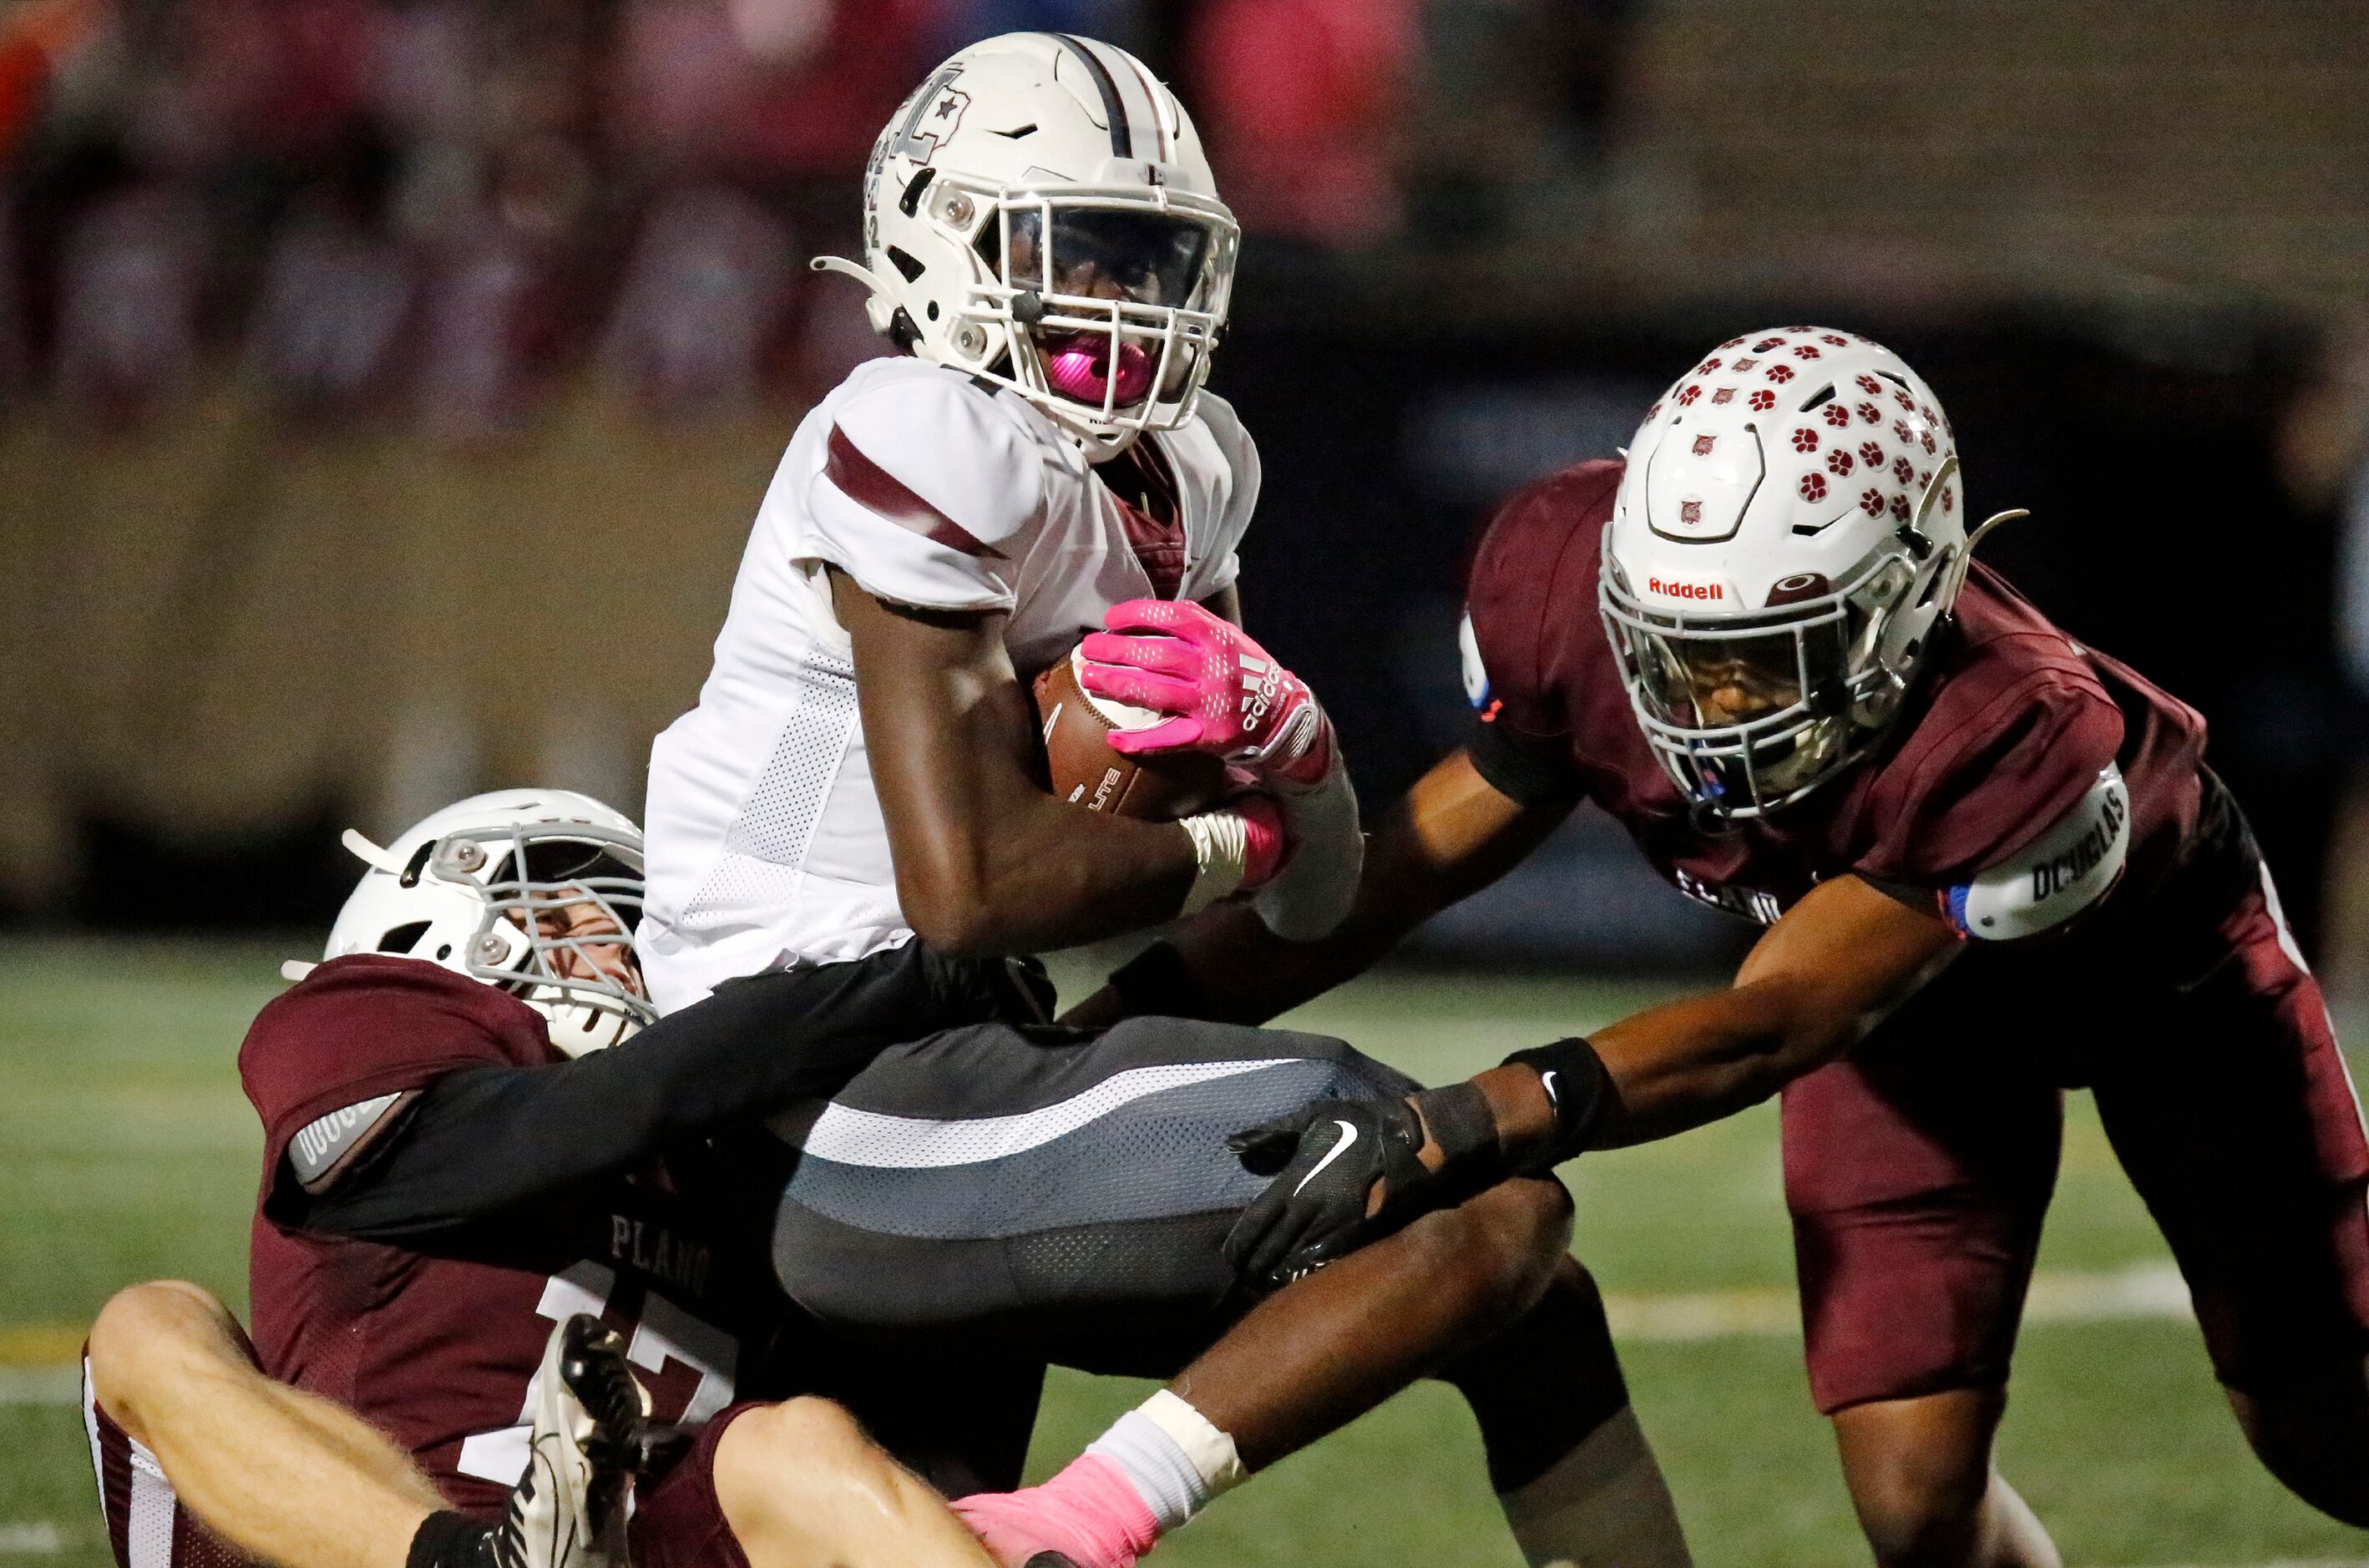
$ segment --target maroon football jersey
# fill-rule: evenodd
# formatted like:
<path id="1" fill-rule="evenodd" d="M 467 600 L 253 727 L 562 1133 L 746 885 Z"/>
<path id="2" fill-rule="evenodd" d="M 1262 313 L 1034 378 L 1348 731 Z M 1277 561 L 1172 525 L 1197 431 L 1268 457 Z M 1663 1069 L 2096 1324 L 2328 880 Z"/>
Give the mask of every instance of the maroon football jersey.
<path id="1" fill-rule="evenodd" d="M 732 1402 L 744 1338 L 764 1332 L 772 1302 L 751 1249 L 731 1247 L 688 1217 L 657 1173 L 619 1182 L 591 1201 L 541 1209 L 428 1251 L 304 1231 L 276 1222 L 266 1207 L 276 1186 L 294 1180 L 285 1157 L 292 1139 L 317 1118 L 379 1096 L 419 1088 L 452 1070 L 492 1064 L 529 1067 L 558 1061 L 540 1015 L 504 992 L 418 959 L 360 956 L 331 960 L 261 1010 L 240 1051 L 241 1077 L 266 1128 L 264 1177 L 251 1235 L 252 1337 L 266 1372 L 353 1409 L 410 1452 L 459 1508 L 497 1511 L 524 1466 L 530 1385 L 554 1324 L 578 1310 L 596 1313 L 620 1331 L 660 1420 L 700 1422 Z"/>
<path id="2" fill-rule="evenodd" d="M 2067 637 L 1995 573 L 1976 564 L 1956 605 L 1953 633 L 1938 639 L 1911 697 L 1876 752 L 1808 796 L 1766 817 L 1726 823 L 1698 818 L 1655 759 L 1638 726 L 1596 605 L 1601 544 L 1624 466 L 1601 460 L 1564 469 L 1515 494 L 1492 521 L 1475 558 L 1467 604 L 1485 688 L 1473 682 L 1485 730 L 1473 754 L 1485 777 L 1518 797 L 1584 794 L 1620 820 L 1656 867 L 1683 891 L 1712 906 L 1768 924 L 1821 879 L 1853 873 L 1890 887 L 1945 890 L 2012 858 L 2083 801 L 2107 763 L 2120 761 L 2133 815 L 2126 870 L 2109 904 L 2134 908 L 2194 851 L 2203 816 L 2203 717 L 2123 665 Z"/>

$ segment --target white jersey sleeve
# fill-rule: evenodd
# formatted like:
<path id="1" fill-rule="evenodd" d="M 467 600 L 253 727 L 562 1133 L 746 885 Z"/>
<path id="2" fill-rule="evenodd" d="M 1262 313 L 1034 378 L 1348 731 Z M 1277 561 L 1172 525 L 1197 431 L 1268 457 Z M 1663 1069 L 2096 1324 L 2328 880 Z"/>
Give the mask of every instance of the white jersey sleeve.
<path id="1" fill-rule="evenodd" d="M 1222 458 L 1230 481 L 1207 547 L 1197 553 L 1182 589 L 1182 597 L 1203 601 L 1234 583 L 1241 570 L 1237 549 L 1247 531 L 1259 497 L 1262 471 L 1257 447 L 1229 402 L 1205 392 L 1197 404 L 1199 417 Z"/>
<path id="2" fill-rule="evenodd" d="M 1044 513 L 1043 460 L 1026 432 L 982 391 L 951 372 L 897 377 L 845 401 L 827 435 L 822 464 L 810 482 L 801 558 L 826 561 L 880 600 L 934 610 L 1008 610 L 1013 608 L 1028 533 Z"/>

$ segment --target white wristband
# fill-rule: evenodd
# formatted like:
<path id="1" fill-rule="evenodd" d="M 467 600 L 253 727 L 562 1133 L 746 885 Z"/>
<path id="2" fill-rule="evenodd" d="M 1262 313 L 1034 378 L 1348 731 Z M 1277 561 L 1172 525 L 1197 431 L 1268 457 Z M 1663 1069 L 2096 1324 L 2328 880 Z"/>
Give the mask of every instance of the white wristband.
<path id="1" fill-rule="evenodd" d="M 1194 915 L 1238 889 L 1247 868 L 1248 840 L 1247 822 L 1238 812 L 1218 810 L 1184 818 L 1178 823 L 1191 838 L 1196 857 L 1196 874 L 1178 913 L 1180 918 Z"/>

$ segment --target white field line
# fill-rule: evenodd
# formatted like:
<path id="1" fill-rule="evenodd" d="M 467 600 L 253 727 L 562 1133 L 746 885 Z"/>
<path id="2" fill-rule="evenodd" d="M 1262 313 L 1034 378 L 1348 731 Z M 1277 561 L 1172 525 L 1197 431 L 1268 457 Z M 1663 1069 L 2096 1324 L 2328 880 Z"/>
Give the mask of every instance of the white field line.
<path id="1" fill-rule="evenodd" d="M 1711 1291 L 1660 1294 L 1608 1292 L 1605 1299 L 1614 1337 L 1631 1341 L 1686 1343 L 1733 1337 L 1787 1336 L 1800 1332 L 1796 1297 L 1790 1288 L 1748 1287 Z M 2146 1263 L 2110 1271 L 2041 1274 L 2033 1278 L 2025 1310 L 2026 1322 L 2092 1322 L 2147 1319 L 2183 1320 L 2192 1316 L 2185 1285 L 2170 1264 Z M 79 1368 L 74 1362 L 0 1363 L 0 1406 L 72 1404 L 79 1401 Z M 2272 1568 L 2320 1568 L 2314 1564 L 2277 1564 Z"/>
<path id="2" fill-rule="evenodd" d="M 1753 1287 L 1702 1292 L 1663 1294 L 1607 1292 L 1606 1304 L 1614 1337 L 1631 1341 L 1685 1343 L 1732 1337 L 1799 1335 L 1798 1299 L 1791 1288 Z M 2025 1310 L 2026 1322 L 2092 1322 L 2146 1319 L 2184 1320 L 2192 1316 L 2188 1291 L 2177 1270 L 2169 1263 L 2146 1263 L 2109 1271 L 2040 1274 L 2033 1278 Z"/>
<path id="3" fill-rule="evenodd" d="M 0 1555 L 50 1556 L 63 1553 L 74 1539 L 57 1525 L 48 1521 L 0 1523 Z"/>
<path id="4" fill-rule="evenodd" d="M 55 1365 L 0 1366 L 0 1406 L 52 1405 L 79 1405 L 81 1396 L 79 1366 L 74 1362 Z M 32 1550 L 7 1544 L 13 1538 L 6 1533 L 16 1526 L 0 1525 L 0 1551 Z"/>

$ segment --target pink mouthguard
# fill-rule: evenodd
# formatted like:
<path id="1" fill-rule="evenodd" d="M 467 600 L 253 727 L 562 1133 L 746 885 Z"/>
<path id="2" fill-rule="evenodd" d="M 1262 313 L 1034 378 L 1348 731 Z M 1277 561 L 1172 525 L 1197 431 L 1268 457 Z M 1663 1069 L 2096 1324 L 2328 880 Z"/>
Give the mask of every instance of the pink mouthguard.
<path id="1" fill-rule="evenodd" d="M 1048 384 L 1057 392 L 1079 402 L 1100 406 L 1110 396 L 1110 338 L 1101 334 L 1065 337 L 1045 342 L 1044 350 Z M 1127 406 L 1140 402 L 1150 390 L 1153 370 L 1150 355 L 1133 342 L 1121 342 L 1117 349 L 1116 389 L 1113 406 Z"/>

